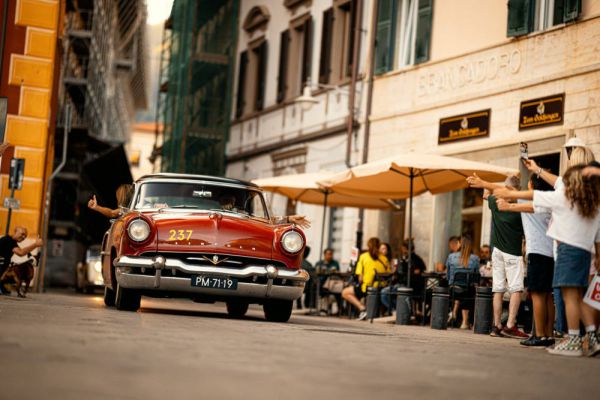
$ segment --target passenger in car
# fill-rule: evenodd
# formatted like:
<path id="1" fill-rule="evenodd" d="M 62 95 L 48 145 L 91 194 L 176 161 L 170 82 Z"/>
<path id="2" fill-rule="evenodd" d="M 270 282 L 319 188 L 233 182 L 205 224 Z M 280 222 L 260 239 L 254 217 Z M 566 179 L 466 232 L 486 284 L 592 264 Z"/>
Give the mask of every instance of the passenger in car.
<path id="1" fill-rule="evenodd" d="M 121 216 L 123 211 L 122 211 L 121 207 L 127 207 L 131 201 L 132 195 L 132 190 L 133 186 L 129 184 L 122 184 L 117 188 L 116 193 L 117 203 L 119 208 L 115 209 L 112 209 L 98 205 L 97 200 L 95 194 L 88 202 L 88 208 L 89 208 L 100 213 L 108 218 L 117 218 Z"/>

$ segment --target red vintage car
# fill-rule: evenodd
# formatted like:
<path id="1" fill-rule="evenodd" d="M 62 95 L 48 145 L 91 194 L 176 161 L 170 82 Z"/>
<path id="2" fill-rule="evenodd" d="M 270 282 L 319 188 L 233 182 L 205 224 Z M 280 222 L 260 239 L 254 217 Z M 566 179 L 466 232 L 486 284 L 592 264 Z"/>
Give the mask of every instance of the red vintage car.
<path id="1" fill-rule="evenodd" d="M 104 238 L 102 246 L 102 271 L 105 284 L 104 303 L 120 310 L 136 311 L 140 308 L 141 296 L 166 297 L 187 297 L 199 302 L 225 301 L 230 316 L 241 317 L 246 313 L 249 303 L 262 304 L 266 320 L 284 322 L 290 317 L 294 300 L 301 296 L 309 274 L 300 268 L 306 240 L 303 232 L 294 224 L 280 223 L 270 216 L 261 190 L 254 184 L 232 179 L 207 176 L 175 174 L 156 174 L 142 177 L 135 184 L 129 207 L 115 220 Z"/>

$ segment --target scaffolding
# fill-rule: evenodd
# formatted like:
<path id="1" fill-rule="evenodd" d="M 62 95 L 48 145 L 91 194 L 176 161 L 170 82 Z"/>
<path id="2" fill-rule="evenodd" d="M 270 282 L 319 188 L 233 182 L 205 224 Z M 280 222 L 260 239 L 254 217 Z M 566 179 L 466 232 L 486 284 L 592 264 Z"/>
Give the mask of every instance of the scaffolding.
<path id="1" fill-rule="evenodd" d="M 161 61 L 160 93 L 157 106 L 157 126 L 163 125 L 162 171 L 217 175 L 223 175 L 225 167 L 225 145 L 228 139 L 230 121 L 233 74 L 237 33 L 239 0 L 175 0 L 170 18 L 165 23 Z"/>

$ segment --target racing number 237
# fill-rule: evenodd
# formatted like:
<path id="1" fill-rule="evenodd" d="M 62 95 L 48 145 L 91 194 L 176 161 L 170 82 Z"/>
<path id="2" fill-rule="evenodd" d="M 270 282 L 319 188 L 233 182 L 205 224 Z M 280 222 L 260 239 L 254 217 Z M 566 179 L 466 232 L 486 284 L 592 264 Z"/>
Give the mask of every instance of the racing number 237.
<path id="1" fill-rule="evenodd" d="M 193 232 L 192 230 L 178 230 L 172 229 L 168 231 L 170 235 L 168 241 L 183 240 L 189 240 Z"/>

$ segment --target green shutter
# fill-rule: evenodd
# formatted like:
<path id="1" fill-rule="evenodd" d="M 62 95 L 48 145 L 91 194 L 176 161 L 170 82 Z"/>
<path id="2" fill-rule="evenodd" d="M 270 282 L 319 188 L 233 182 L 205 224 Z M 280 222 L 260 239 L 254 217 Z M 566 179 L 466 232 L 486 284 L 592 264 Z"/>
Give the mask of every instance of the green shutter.
<path id="1" fill-rule="evenodd" d="M 290 34 L 289 30 L 285 30 L 287 31 L 282 32 L 280 38 L 280 55 L 278 73 L 277 98 L 277 103 L 281 103 L 285 99 L 287 90 L 287 80 L 288 58 L 289 50 Z"/>
<path id="2" fill-rule="evenodd" d="M 563 23 L 564 17 L 564 10 L 565 0 L 556 0 L 554 1 L 553 22 L 552 26 L 557 25 Z"/>
<path id="3" fill-rule="evenodd" d="M 319 83 L 328 84 L 331 70 L 331 50 L 333 34 L 334 9 L 330 8 L 323 12 L 323 19 L 321 43 L 319 71 Z"/>
<path id="4" fill-rule="evenodd" d="M 433 0 L 418 0 L 418 14 L 416 35 L 415 54 L 415 64 L 419 64 L 429 60 L 432 26 Z"/>
<path id="5" fill-rule="evenodd" d="M 257 72 L 257 82 L 255 102 L 255 111 L 259 111 L 264 108 L 265 96 L 266 77 L 268 50 L 268 45 L 266 39 L 259 47 L 257 50 L 258 65 Z"/>
<path id="6" fill-rule="evenodd" d="M 576 20 L 579 16 L 581 12 L 582 5 L 581 4 L 581 0 L 564 0 L 564 14 L 563 22 L 570 22 Z"/>
<path id="7" fill-rule="evenodd" d="M 380 74 L 389 71 L 393 68 L 395 29 L 396 0 L 379 0 L 378 9 L 376 35 L 375 70 L 375 74 Z"/>
<path id="8" fill-rule="evenodd" d="M 236 111 L 235 115 L 237 119 L 242 116 L 244 112 L 245 102 L 245 91 L 246 73 L 246 69 L 248 61 L 248 56 L 247 51 L 243 51 L 245 52 L 240 53 L 240 57 L 238 73 L 238 89 L 236 103 Z"/>
<path id="9" fill-rule="evenodd" d="M 508 19 L 507 36 L 510 37 L 525 35 L 533 31 L 535 7 L 535 0 L 508 0 Z"/>
<path id="10" fill-rule="evenodd" d="M 302 91 L 302 89 L 307 81 L 311 78 L 312 51 L 312 43 L 313 21 L 311 17 L 304 24 L 303 30 L 304 34 L 303 54 L 301 74 L 302 85 L 300 89 L 300 94 Z"/>

